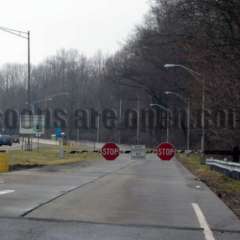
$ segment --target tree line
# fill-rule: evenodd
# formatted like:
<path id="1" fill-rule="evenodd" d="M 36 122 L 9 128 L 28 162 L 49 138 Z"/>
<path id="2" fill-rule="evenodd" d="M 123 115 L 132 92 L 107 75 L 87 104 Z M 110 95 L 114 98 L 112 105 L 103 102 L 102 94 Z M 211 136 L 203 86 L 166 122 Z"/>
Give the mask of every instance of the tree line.
<path id="1" fill-rule="evenodd" d="M 91 59 L 83 55 L 76 50 L 61 50 L 41 63 L 32 67 L 32 102 L 63 92 L 68 92 L 69 96 L 54 97 L 51 102 L 46 101 L 35 105 L 39 108 L 62 108 L 67 109 L 68 137 L 74 139 L 80 138 L 93 140 L 96 136 L 96 129 L 85 130 L 76 128 L 74 123 L 75 119 L 74 113 L 76 109 L 93 109 L 100 111 L 109 108 L 114 109 L 118 117 L 118 124 L 116 129 L 101 128 L 101 141 L 109 140 L 133 143 L 137 141 L 153 145 L 164 139 L 166 134 L 166 112 L 153 109 L 148 104 L 155 103 L 170 109 L 175 113 L 181 110 L 185 112 L 186 104 L 173 96 L 167 96 L 163 92 L 170 91 L 175 92 L 186 98 L 191 98 L 192 119 L 191 146 L 198 149 L 200 141 L 199 110 L 201 109 L 202 87 L 203 80 L 205 81 L 206 105 L 206 139 L 208 147 L 232 147 L 239 143 L 240 138 L 238 133 L 239 125 L 238 117 L 240 98 L 239 86 L 240 48 L 240 2 L 236 0 L 152 0 L 150 10 L 145 19 L 144 24 L 138 26 L 118 52 L 110 56 L 105 56 L 99 52 Z M 21 109 L 26 106 L 26 66 L 18 64 L 7 64 L 1 67 L 0 76 L 0 106 L 2 110 L 10 108 Z M 178 146 L 183 148 L 186 135 L 186 113 L 178 119 L 181 129 L 176 129 L 173 117 L 171 119 L 171 139 Z M 124 119 L 121 115 L 129 110 L 133 110 L 128 114 L 133 126 L 131 130 L 126 130 L 122 127 Z M 200 74 L 196 77 L 181 68 L 165 68 L 164 64 L 181 64 Z M 137 140 L 138 122 L 140 122 L 140 139 Z M 144 114 L 138 115 L 138 109 L 144 110 Z M 142 131 L 143 125 L 147 125 L 147 131 Z M 161 120 L 156 119 L 157 114 L 161 114 Z"/>

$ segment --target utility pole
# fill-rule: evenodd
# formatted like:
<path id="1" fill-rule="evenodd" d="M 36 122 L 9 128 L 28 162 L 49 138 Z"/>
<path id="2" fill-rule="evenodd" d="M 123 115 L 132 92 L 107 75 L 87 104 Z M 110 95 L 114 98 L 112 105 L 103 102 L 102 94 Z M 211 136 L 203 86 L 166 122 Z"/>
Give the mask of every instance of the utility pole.
<path id="1" fill-rule="evenodd" d="M 30 50 L 30 31 L 26 32 L 12 29 L 0 26 L 0 30 L 1 30 L 8 33 L 16 36 L 27 40 L 28 44 L 28 52 L 27 56 L 28 56 L 27 64 L 28 68 L 27 73 L 28 71 L 27 91 L 27 101 L 29 110 L 31 113 L 31 75 Z M 27 150 L 29 151 L 32 149 L 31 136 L 28 136 L 27 139 Z M 30 123 L 32 123 L 32 116 L 30 116 Z"/>
<path id="2" fill-rule="evenodd" d="M 97 143 L 101 142 L 100 141 L 100 126 L 101 114 L 99 113 L 97 117 Z"/>
<path id="3" fill-rule="evenodd" d="M 140 113 L 140 100 L 138 95 L 137 98 L 137 144 L 141 143 L 140 142 L 140 116 L 141 118 Z"/>
<path id="4" fill-rule="evenodd" d="M 30 31 L 27 32 L 28 49 L 28 65 L 27 63 L 28 69 L 28 74 L 27 91 L 27 98 L 29 109 L 31 109 L 31 67 L 30 50 Z M 32 150 L 31 137 L 32 136 L 28 136 L 27 141 L 27 150 L 30 151 Z M 30 116 L 31 120 L 31 126 L 32 124 L 32 116 Z M 34 114 L 34 113 L 35 112 L 31 113 Z"/>
<path id="5" fill-rule="evenodd" d="M 187 101 L 187 106 L 188 104 L 187 109 L 187 150 L 190 150 L 191 132 L 191 105 L 190 98 L 188 98 Z"/>
<path id="6" fill-rule="evenodd" d="M 27 89 L 28 95 L 27 93 L 28 97 L 28 103 L 30 107 L 31 105 L 31 64 L 30 53 L 31 55 L 30 50 L 30 31 L 27 32 L 28 48 L 28 80 Z"/>
<path id="7" fill-rule="evenodd" d="M 203 155 L 205 151 L 205 135 L 206 131 L 205 126 L 205 108 L 206 100 L 205 89 L 206 85 L 205 78 L 203 78 L 202 81 L 202 115 L 201 113 L 202 119 L 201 118 L 202 126 L 202 130 L 201 147 L 201 151 Z"/>
<path id="8" fill-rule="evenodd" d="M 122 99 L 120 99 L 119 104 L 119 142 L 118 140 L 119 144 L 121 144 L 121 134 L 122 120 Z"/>
<path id="9" fill-rule="evenodd" d="M 169 143 L 170 137 L 170 115 L 168 111 L 166 112 L 167 116 L 167 124 L 166 122 L 167 126 L 167 133 L 166 142 Z"/>

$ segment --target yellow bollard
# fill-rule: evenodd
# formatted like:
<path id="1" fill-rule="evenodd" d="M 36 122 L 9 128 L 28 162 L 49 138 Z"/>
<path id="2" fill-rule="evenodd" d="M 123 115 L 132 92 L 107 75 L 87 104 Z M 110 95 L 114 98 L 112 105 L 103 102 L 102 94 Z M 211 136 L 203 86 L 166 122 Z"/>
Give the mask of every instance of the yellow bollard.
<path id="1" fill-rule="evenodd" d="M 7 172 L 9 171 L 9 163 L 8 156 L 6 151 L 1 151 L 0 154 L 0 173 Z"/>

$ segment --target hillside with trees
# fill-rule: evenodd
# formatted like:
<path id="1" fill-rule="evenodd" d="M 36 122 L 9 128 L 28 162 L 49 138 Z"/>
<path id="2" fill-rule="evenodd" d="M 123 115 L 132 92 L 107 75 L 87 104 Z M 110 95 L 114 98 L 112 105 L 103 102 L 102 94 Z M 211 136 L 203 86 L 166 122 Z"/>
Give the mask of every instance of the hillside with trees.
<path id="1" fill-rule="evenodd" d="M 184 140 L 186 136 L 186 123 L 185 104 L 173 96 L 166 96 L 165 91 L 175 92 L 186 98 L 191 98 L 192 120 L 192 127 L 191 140 L 192 148 L 199 148 L 201 134 L 200 130 L 201 126 L 200 117 L 203 79 L 205 81 L 206 103 L 206 144 L 210 147 L 232 147 L 239 143 L 240 139 L 239 130 L 240 88 L 240 0 L 152 0 L 151 9 L 145 18 L 144 24 L 136 28 L 118 52 L 110 56 L 103 56 L 100 52 L 96 53 L 95 57 L 89 58 L 83 55 L 76 50 L 61 50 L 41 63 L 32 67 L 32 102 L 67 91 L 68 96 L 58 96 L 48 103 L 37 104 L 38 110 L 57 109 L 61 108 L 67 111 L 66 122 L 67 122 L 66 131 L 69 139 L 81 139 L 96 140 L 96 128 L 76 126 L 75 122 L 75 114 L 77 109 L 93 109 L 100 112 L 106 109 L 113 109 L 117 116 L 115 129 L 101 125 L 100 141 L 106 141 L 111 140 L 126 143 L 136 143 L 137 127 L 137 122 L 140 121 L 140 134 L 138 142 L 150 145 L 154 145 L 165 138 L 166 130 L 166 113 L 149 107 L 151 103 L 161 104 L 173 112 L 171 120 L 171 139 L 179 147 L 184 148 Z M 0 106 L 3 114 L 7 109 L 15 109 L 21 112 L 26 106 L 26 66 L 18 64 L 6 64 L 1 67 L 0 74 Z M 181 64 L 200 74 L 196 77 L 181 68 L 165 68 L 164 64 Z M 126 113 L 129 109 L 133 111 L 128 115 L 133 125 L 126 129 L 126 120 L 122 113 Z M 53 132 L 54 126 L 51 125 L 47 132 L 48 136 Z M 141 117 L 136 113 L 141 108 Z M 2 119 L 2 129 L 4 124 Z"/>

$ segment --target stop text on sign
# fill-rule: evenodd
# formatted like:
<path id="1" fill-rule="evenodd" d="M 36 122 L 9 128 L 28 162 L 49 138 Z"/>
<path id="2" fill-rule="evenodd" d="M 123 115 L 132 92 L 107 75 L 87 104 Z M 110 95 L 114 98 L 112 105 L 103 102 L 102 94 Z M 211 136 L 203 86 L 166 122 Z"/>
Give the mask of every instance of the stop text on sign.
<path id="1" fill-rule="evenodd" d="M 102 153 L 105 157 L 105 155 L 109 155 L 114 156 L 119 153 L 119 150 L 117 148 L 111 149 L 113 148 L 104 148 L 103 150 L 102 148 Z"/>
<path id="2" fill-rule="evenodd" d="M 170 156 L 174 154 L 175 154 L 175 150 L 173 149 L 167 149 L 163 148 L 165 149 L 159 149 L 159 155 L 163 155 Z"/>

